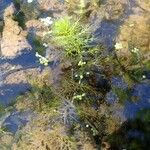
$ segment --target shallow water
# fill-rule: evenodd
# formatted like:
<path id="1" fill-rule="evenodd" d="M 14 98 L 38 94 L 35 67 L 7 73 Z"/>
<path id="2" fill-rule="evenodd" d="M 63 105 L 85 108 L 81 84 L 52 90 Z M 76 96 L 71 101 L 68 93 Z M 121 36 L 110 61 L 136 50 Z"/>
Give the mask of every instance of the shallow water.
<path id="1" fill-rule="evenodd" d="M 96 29 L 95 34 L 98 39 L 98 42 L 104 43 L 109 50 L 113 49 L 115 44 L 116 38 L 119 32 L 120 26 L 124 24 L 124 22 L 132 15 L 143 16 L 148 13 L 142 9 L 141 8 L 138 4 L 138 1 L 136 0 L 129 0 L 125 2 L 127 2 L 127 6 L 123 9 L 125 9 L 123 15 L 122 15 L 115 20 L 103 20 L 99 23 L 99 27 Z M 124 105 L 123 109 L 118 108 L 118 110 L 116 110 L 115 114 L 120 116 L 123 119 L 121 120 L 133 119 L 136 115 L 137 112 L 146 108 L 150 108 L 150 84 L 149 77 L 147 74 L 146 76 L 147 79 L 141 83 L 136 84 L 134 85 L 132 90 L 131 97 L 133 96 L 138 97 L 138 100 L 136 102 L 132 102 L 132 100 L 131 99 L 127 99 L 126 103 Z M 127 86 L 123 80 L 119 77 L 114 77 L 111 82 L 113 86 L 119 87 L 119 88 L 123 89 L 127 88 Z M 118 99 L 116 95 L 112 91 L 107 94 L 107 102 L 113 105 L 117 103 L 118 103 Z M 149 74 L 148 72 L 146 73 Z"/>
<path id="2" fill-rule="evenodd" d="M 138 111 L 143 109 L 146 108 L 150 108 L 150 85 L 146 80 L 145 82 L 147 83 L 139 83 L 134 85 L 133 89 L 132 96 L 137 96 L 139 101 L 133 102 L 130 99 L 126 101 L 123 108 L 119 108 L 115 110 L 114 114 L 119 115 L 122 120 L 124 121 L 128 119 L 133 119 Z M 116 20 L 114 21 L 110 21 L 102 19 L 102 20 L 99 24 L 98 28 L 96 29 L 95 34 L 98 40 L 98 42 L 104 43 L 109 49 L 113 49 L 114 45 L 119 28 L 130 15 L 133 14 L 132 8 L 137 7 L 136 2 L 136 0 L 129 0 L 128 5 L 125 9 L 124 15 L 123 15 Z M 30 89 L 30 85 L 28 83 L 10 84 L 4 84 L 3 81 L 7 75 L 8 75 L 12 72 L 8 70 L 1 70 L 1 67 L 0 69 L 0 92 L 0 103 L 7 105 L 11 103 L 16 97 Z M 12 65 L 17 66 L 15 65 L 20 65 L 22 69 L 23 70 L 31 68 L 39 68 L 39 64 L 36 57 L 34 52 L 30 52 L 32 53 L 24 53 L 21 55 L 13 59 L 0 59 L 0 63 L 2 64 L 9 63 Z M 28 118 L 28 114 L 24 113 L 23 115 L 17 112 L 13 114 L 10 115 L 5 121 L 5 122 L 10 130 L 11 132 L 15 133 L 17 130 L 18 126 L 23 125 L 27 122 Z M 127 85 L 123 82 L 121 78 L 116 77 L 112 79 L 112 84 L 120 88 L 127 88 Z M 113 93 L 111 92 L 106 96 L 108 96 L 107 101 L 111 104 L 113 105 L 118 102 L 117 96 Z M 0 10 L 10 4 L 11 0 L 6 0 L 4 6 L 0 6 Z M 19 120 L 19 116 L 23 117 L 27 115 L 27 118 Z"/>

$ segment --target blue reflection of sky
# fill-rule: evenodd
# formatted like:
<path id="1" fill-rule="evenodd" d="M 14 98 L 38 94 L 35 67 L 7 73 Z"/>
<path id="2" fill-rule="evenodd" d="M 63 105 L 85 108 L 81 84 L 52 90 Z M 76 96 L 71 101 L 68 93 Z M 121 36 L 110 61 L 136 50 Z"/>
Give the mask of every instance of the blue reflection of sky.
<path id="1" fill-rule="evenodd" d="M 11 84 L 3 84 L 3 80 L 5 80 L 5 77 L 11 73 L 11 71 L 5 70 L 1 71 L 0 69 L 0 103 L 7 105 L 12 102 L 15 98 L 16 97 L 20 94 L 27 91 L 30 87 L 30 85 L 26 83 L 21 83 Z M 38 68 L 39 66 L 39 64 L 36 57 L 34 52 L 29 52 L 27 53 L 23 53 L 23 54 L 18 56 L 13 59 L 0 59 L 0 63 L 2 64 L 9 63 L 9 64 L 17 66 L 17 65 L 21 65 L 22 70 L 24 70 L 32 68 Z"/>
<path id="2" fill-rule="evenodd" d="M 15 111 L 10 114 L 11 115 L 7 117 L 3 123 L 3 124 L 2 126 L 7 130 L 10 132 L 15 134 L 17 131 L 18 130 L 25 125 L 26 125 L 26 123 L 32 119 L 32 118 L 36 116 L 35 112 L 34 114 L 33 111 L 29 110 L 27 110 L 22 112 Z"/>
<path id="3" fill-rule="evenodd" d="M 12 0 L 0 0 L 0 19 L 3 15 L 4 9 L 11 4 Z"/>
<path id="4" fill-rule="evenodd" d="M 7 105 L 8 105 L 15 100 L 15 99 L 18 95 L 23 93 L 27 91 L 30 87 L 30 85 L 28 84 L 21 83 L 17 84 L 10 84 L 12 85 L 8 84 L 3 84 L 0 88 L 0 103 L 6 106 Z"/>
<path id="5" fill-rule="evenodd" d="M 124 102 L 122 109 L 121 107 L 116 109 L 114 113 L 118 116 L 121 116 L 124 121 L 124 118 L 129 119 L 133 119 L 138 111 L 148 108 L 150 108 L 150 85 L 147 81 L 147 83 L 139 83 L 134 85 L 132 90 L 131 97 L 137 97 L 137 100 L 135 101 L 130 100 L 132 99 L 127 99 L 125 103 Z M 106 96 L 106 100 L 109 104 L 114 105 L 118 103 L 119 99 L 116 94 L 112 91 L 110 91 Z M 120 78 L 115 77 L 113 78 L 112 79 L 112 85 L 119 88 L 126 89 L 127 87 L 127 86 L 124 81 Z"/>
<path id="6" fill-rule="evenodd" d="M 125 103 L 124 110 L 124 114 L 127 118 L 131 118 L 131 119 L 135 117 L 136 113 L 137 112 L 146 108 L 150 108 L 150 84 L 146 83 L 140 83 L 142 84 L 138 84 L 134 86 L 132 96 L 134 96 L 138 97 L 138 100 L 135 102 L 128 101 Z"/>

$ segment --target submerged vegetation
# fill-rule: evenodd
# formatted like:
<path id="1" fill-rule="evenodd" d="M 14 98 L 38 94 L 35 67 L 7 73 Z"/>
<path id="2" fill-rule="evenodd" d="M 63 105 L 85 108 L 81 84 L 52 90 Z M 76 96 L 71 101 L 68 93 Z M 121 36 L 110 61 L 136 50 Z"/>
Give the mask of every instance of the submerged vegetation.
<path id="1" fill-rule="evenodd" d="M 52 31 L 51 38 L 52 36 L 52 41 L 59 46 L 61 46 L 65 49 L 67 57 L 68 56 L 82 56 L 83 51 L 84 51 L 86 47 L 87 49 L 88 43 L 92 40 L 89 36 L 89 34 L 88 27 L 84 27 L 80 24 L 78 20 L 77 21 L 73 20 L 73 18 L 66 17 L 64 18 L 59 20 L 55 22 L 53 26 L 52 27 Z"/>
<path id="2" fill-rule="evenodd" d="M 146 12 L 145 18 L 140 16 L 138 20 L 129 16 L 125 21 L 118 24 L 120 26 L 116 39 L 112 39 L 113 43 L 111 48 L 101 40 L 103 32 L 103 24 L 113 24 L 121 16 L 127 4 L 119 1 L 110 0 L 110 2 L 99 0 L 80 1 L 67 0 L 62 3 L 56 1 L 52 2 L 48 1 L 42 2 L 34 0 L 28 1 L 14 0 L 16 11 L 13 15 L 13 19 L 22 29 L 25 33 L 34 50 L 35 58 L 39 58 L 37 72 L 33 72 L 32 75 L 26 74 L 27 82 L 30 86 L 28 91 L 17 97 L 9 113 L 12 115 L 19 113 L 29 112 L 31 116 L 19 126 L 19 130 L 12 136 L 7 130 L 7 121 L 2 123 L 1 114 L 3 115 L 6 111 L 0 102 L 0 149 L 4 149 L 21 150 L 83 150 L 118 150 L 122 149 L 133 150 L 138 150 L 147 149 L 149 144 L 150 132 L 149 126 L 150 120 L 150 114 L 149 107 L 143 108 L 141 100 L 143 95 L 147 103 L 148 96 L 135 89 L 137 85 L 149 83 L 149 73 L 150 69 L 149 54 L 149 42 L 148 40 L 150 31 L 147 23 L 149 18 Z M 134 117 L 127 117 L 127 105 L 136 106 Z M 93 26 L 97 24 L 96 20 L 100 21 L 101 26 L 93 30 Z M 0 33 L 6 27 L 0 25 Z M 98 17 L 100 11 L 102 15 L 101 21 Z M 143 20 L 143 26 L 139 24 L 139 20 Z M 5 141 L 5 137 L 9 139 L 8 145 Z M 137 33 L 136 27 L 143 32 Z M 100 37 L 95 34 L 100 31 Z M 146 37 L 142 44 L 141 39 Z M 126 5 L 124 9 L 119 9 Z"/>

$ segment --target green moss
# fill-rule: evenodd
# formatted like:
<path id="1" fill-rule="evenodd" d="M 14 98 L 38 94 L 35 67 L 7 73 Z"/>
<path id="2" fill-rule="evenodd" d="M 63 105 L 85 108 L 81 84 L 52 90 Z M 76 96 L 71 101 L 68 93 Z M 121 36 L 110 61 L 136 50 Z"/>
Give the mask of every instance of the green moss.
<path id="1" fill-rule="evenodd" d="M 116 87 L 112 87 L 113 92 L 118 96 L 119 100 L 120 103 L 123 104 L 124 104 L 125 101 L 130 100 L 130 93 L 131 93 L 130 89 L 124 89 Z"/>
<path id="2" fill-rule="evenodd" d="M 20 9 L 21 1 L 22 0 L 14 0 L 14 4 L 17 10 L 19 10 Z"/>
<path id="3" fill-rule="evenodd" d="M 18 11 L 14 16 L 14 20 L 17 21 L 19 26 L 23 28 L 21 29 L 25 29 L 26 25 L 25 24 L 25 16 L 23 12 L 22 11 Z"/>

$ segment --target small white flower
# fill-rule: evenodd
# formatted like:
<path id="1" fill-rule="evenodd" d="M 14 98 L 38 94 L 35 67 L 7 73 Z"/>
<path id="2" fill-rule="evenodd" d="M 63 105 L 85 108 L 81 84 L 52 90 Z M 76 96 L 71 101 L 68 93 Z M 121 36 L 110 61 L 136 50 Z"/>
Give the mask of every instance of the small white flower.
<path id="1" fill-rule="evenodd" d="M 35 55 L 38 59 L 39 57 L 39 61 L 41 65 L 42 64 L 45 66 L 47 66 L 49 62 L 48 59 L 47 59 L 39 54 L 38 53 L 37 51 Z"/>
<path id="2" fill-rule="evenodd" d="M 10 68 L 12 69 L 10 70 L 13 70 L 17 67 L 14 66 Z"/>
<path id="3" fill-rule="evenodd" d="M 80 96 L 84 97 L 86 94 L 84 93 Z"/>
<path id="4" fill-rule="evenodd" d="M 115 49 L 118 50 L 122 49 L 123 47 L 122 43 L 116 43 L 115 45 Z"/>
<path id="5" fill-rule="evenodd" d="M 144 79 L 147 77 L 144 75 L 141 77 Z"/>
<path id="6" fill-rule="evenodd" d="M 44 23 L 44 25 L 48 26 L 52 24 L 53 22 L 51 17 L 47 17 L 45 18 L 40 18 L 40 21 Z"/>
<path id="7" fill-rule="evenodd" d="M 134 25 L 134 23 L 133 23 L 129 25 L 129 27 L 133 27 Z"/>
<path id="8" fill-rule="evenodd" d="M 48 44 L 44 43 L 43 44 L 44 47 L 48 47 Z"/>
<path id="9" fill-rule="evenodd" d="M 78 77 L 77 73 L 75 76 L 76 77 Z"/>
<path id="10" fill-rule="evenodd" d="M 39 57 L 40 56 L 37 51 L 35 55 L 37 57 Z"/>
<path id="11" fill-rule="evenodd" d="M 86 62 L 85 62 L 81 60 L 80 60 L 78 64 L 78 66 L 82 66 L 86 64 Z"/>
<path id="12" fill-rule="evenodd" d="M 80 75 L 80 79 L 83 79 L 83 75 Z"/>
<path id="13" fill-rule="evenodd" d="M 89 73 L 91 72 L 86 72 L 87 75 L 91 74 Z"/>
<path id="14" fill-rule="evenodd" d="M 29 0 L 26 2 L 31 3 L 33 2 L 33 0 Z"/>
<path id="15" fill-rule="evenodd" d="M 140 52 L 139 51 L 139 49 L 135 48 L 131 50 L 131 52 L 136 53 Z"/>
<path id="16" fill-rule="evenodd" d="M 86 128 L 90 127 L 88 126 L 90 125 L 86 124 Z"/>
<path id="17" fill-rule="evenodd" d="M 73 97 L 73 101 L 75 99 L 82 100 L 85 95 L 85 93 L 78 95 L 74 95 Z"/>

